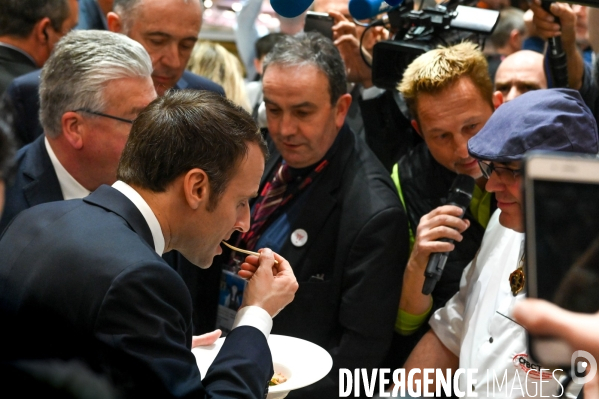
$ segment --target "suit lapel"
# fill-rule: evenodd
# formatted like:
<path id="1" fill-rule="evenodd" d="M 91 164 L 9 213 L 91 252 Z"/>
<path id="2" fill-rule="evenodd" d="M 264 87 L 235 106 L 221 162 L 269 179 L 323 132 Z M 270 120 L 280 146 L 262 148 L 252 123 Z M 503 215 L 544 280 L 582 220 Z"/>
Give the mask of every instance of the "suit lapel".
<path id="1" fill-rule="evenodd" d="M 61 191 L 57 176 L 45 146 L 44 139 L 44 134 L 33 142 L 24 161 L 23 174 L 30 182 L 23 187 L 23 192 L 29 207 L 44 203 L 63 200 L 64 199 Z"/>
<path id="2" fill-rule="evenodd" d="M 155 249 L 153 237 L 149 227 L 145 219 L 139 210 L 127 197 L 117 190 L 109 186 L 102 185 L 91 194 L 82 200 L 88 203 L 99 206 L 122 217 L 137 234 L 148 243 L 151 248 Z"/>

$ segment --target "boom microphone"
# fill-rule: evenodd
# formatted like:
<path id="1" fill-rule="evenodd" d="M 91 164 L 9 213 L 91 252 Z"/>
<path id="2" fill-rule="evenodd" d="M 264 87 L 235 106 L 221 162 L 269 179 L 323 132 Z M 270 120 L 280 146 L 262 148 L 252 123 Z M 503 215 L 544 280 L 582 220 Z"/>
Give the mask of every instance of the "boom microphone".
<path id="1" fill-rule="evenodd" d="M 303 13 L 309 8 L 313 1 L 314 0 L 271 0 L 270 2 L 272 7 L 276 13 L 284 17 L 289 18 L 294 18 L 299 16 Z"/>
<path id="2" fill-rule="evenodd" d="M 357 20 L 361 20 L 368 19 L 372 18 L 390 8 L 383 0 L 349 0 L 348 6 L 351 16 Z"/>
<path id="3" fill-rule="evenodd" d="M 462 219 L 471 201 L 475 183 L 475 181 L 471 176 L 459 174 L 455 179 L 449 191 L 449 195 L 445 204 L 457 206 L 463 209 L 461 217 Z M 430 294 L 433 290 L 436 284 L 440 279 L 444 269 L 446 262 L 448 258 L 449 252 L 435 253 L 430 256 L 425 272 L 425 281 L 423 285 L 422 293 L 426 295 Z M 453 243 L 454 239 L 442 238 L 438 241 Z"/>

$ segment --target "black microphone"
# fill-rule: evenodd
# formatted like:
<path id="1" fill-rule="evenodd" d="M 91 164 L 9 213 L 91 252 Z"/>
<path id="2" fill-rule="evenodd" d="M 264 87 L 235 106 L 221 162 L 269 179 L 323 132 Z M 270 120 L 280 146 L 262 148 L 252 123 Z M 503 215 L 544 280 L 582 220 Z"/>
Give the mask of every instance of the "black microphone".
<path id="1" fill-rule="evenodd" d="M 547 55 L 551 76 L 552 86 L 556 88 L 566 88 L 570 85 L 568 83 L 567 60 L 566 55 L 563 49 L 562 40 L 560 36 L 559 36 L 548 39 L 548 46 Z M 546 11 L 550 13 L 550 6 L 552 2 L 547 0 L 542 0 L 542 6 Z M 559 24 L 560 23 L 559 18 L 555 17 L 555 22 Z"/>
<path id="2" fill-rule="evenodd" d="M 455 179 L 449 191 L 449 194 L 445 205 L 452 205 L 460 207 L 463 211 L 460 217 L 462 219 L 471 201 L 475 183 L 475 181 L 471 176 L 459 174 Z M 436 284 L 440 279 L 444 269 L 446 262 L 448 258 L 449 252 L 435 253 L 430 256 L 425 272 L 425 281 L 423 285 L 422 293 L 426 295 L 430 294 L 433 290 Z M 453 239 L 442 238 L 438 241 L 453 243 Z"/>

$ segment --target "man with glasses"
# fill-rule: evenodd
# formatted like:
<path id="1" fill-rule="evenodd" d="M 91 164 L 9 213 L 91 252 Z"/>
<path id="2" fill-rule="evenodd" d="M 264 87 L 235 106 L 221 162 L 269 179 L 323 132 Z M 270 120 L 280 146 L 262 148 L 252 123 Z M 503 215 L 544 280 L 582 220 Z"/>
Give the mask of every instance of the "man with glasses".
<path id="1" fill-rule="evenodd" d="M 523 282 L 524 236 L 524 222 L 521 186 L 522 182 L 522 159 L 527 151 L 538 150 L 596 154 L 599 150 L 596 122 L 578 92 L 568 89 L 554 89 L 529 92 L 499 107 L 476 136 L 468 140 L 468 153 L 478 164 L 483 175 L 487 179 L 486 190 L 495 194 L 498 210 L 493 213 L 485 232 L 480 250 L 464 271 L 458 292 L 430 320 L 431 330 L 424 335 L 405 364 L 406 372 L 412 368 L 479 369 L 473 386 L 465 386 L 466 378 L 460 379 L 459 389 L 484 395 L 493 386 L 493 376 L 508 376 L 501 392 L 495 391 L 495 397 L 519 397 L 538 391 L 539 380 L 526 375 L 530 365 L 536 363 L 527 355 L 526 330 L 509 318 L 514 305 L 526 296 Z M 543 391 L 546 396 L 559 392 L 559 387 L 550 374 L 543 377 Z M 516 377 L 520 379 L 520 388 L 510 391 Z M 436 388 L 429 386 L 429 393 Z"/>
<path id="2" fill-rule="evenodd" d="M 126 36 L 104 31 L 82 31 L 72 31 L 60 41 L 42 70 L 40 92 L 40 113 L 44 134 L 20 150 L 16 159 L 18 169 L 13 183 L 7 187 L 5 212 L 0 220 L 0 232 L 22 210 L 43 203 L 84 197 L 103 184 L 113 184 L 116 180 L 116 171 L 119 159 L 129 134 L 133 120 L 156 96 L 151 76 L 152 64 L 149 56 L 141 45 Z"/>

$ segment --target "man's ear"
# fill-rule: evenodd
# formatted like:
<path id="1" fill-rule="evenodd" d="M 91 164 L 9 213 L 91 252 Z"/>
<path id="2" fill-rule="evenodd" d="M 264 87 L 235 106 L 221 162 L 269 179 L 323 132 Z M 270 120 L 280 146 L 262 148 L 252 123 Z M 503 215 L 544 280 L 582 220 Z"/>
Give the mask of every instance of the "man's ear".
<path id="1" fill-rule="evenodd" d="M 412 119 L 411 122 L 411 124 L 415 131 L 422 137 L 422 134 L 419 127 L 418 122 L 414 119 Z"/>
<path id="2" fill-rule="evenodd" d="M 517 30 L 519 29 L 514 29 L 510 32 L 509 41 L 510 46 L 514 51 L 518 51 L 522 49 L 522 34 Z"/>
<path id="3" fill-rule="evenodd" d="M 496 109 L 505 102 L 504 101 L 504 100 L 502 92 L 498 91 L 495 91 L 492 96 L 492 101 L 495 109 Z"/>
<path id="4" fill-rule="evenodd" d="M 64 113 L 61 118 L 61 122 L 62 134 L 70 145 L 75 149 L 79 150 L 83 148 L 84 142 L 83 138 L 85 131 L 86 127 L 85 123 L 83 119 L 79 114 L 75 112 L 70 111 Z"/>
<path id="5" fill-rule="evenodd" d="M 210 187 L 208 177 L 202 169 L 196 168 L 190 170 L 184 175 L 183 184 L 184 193 L 186 201 L 191 209 L 196 210 L 203 206 L 207 206 L 208 204 L 210 193 Z"/>
<path id="6" fill-rule="evenodd" d="M 352 97 L 349 93 L 345 93 L 337 99 L 336 108 L 336 114 L 335 118 L 336 124 L 337 129 L 341 129 L 345 121 L 345 119 L 352 101 Z"/>
<path id="7" fill-rule="evenodd" d="M 112 12 L 108 12 L 107 17 L 107 26 L 109 31 L 116 33 L 122 33 L 123 26 L 121 18 L 117 13 L 110 11 Z"/>
<path id="8" fill-rule="evenodd" d="M 47 30 L 52 28 L 51 22 L 48 17 L 44 17 L 34 25 L 32 33 L 34 35 L 37 42 L 43 45 L 47 45 L 49 39 L 48 35 Z"/>

